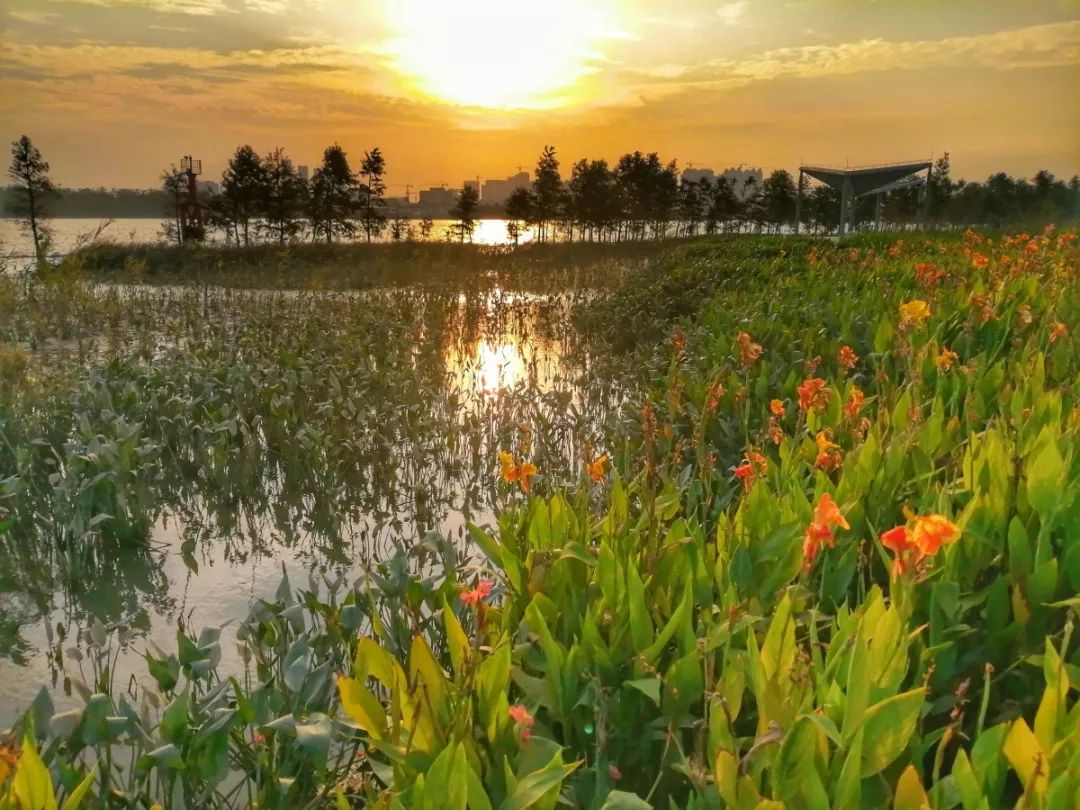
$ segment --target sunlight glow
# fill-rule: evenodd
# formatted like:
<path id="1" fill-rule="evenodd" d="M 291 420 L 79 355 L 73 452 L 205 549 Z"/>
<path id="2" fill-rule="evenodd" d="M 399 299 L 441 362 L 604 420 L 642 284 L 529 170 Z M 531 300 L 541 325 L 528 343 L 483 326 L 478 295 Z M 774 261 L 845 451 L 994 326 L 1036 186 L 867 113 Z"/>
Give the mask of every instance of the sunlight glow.
<path id="1" fill-rule="evenodd" d="M 386 14 L 397 38 L 388 46 L 397 70 L 421 92 L 454 104 L 500 109 L 549 108 L 571 103 L 573 84 L 596 69 L 590 64 L 603 56 L 596 50 L 600 39 L 617 29 L 610 0 L 386 0 Z"/>

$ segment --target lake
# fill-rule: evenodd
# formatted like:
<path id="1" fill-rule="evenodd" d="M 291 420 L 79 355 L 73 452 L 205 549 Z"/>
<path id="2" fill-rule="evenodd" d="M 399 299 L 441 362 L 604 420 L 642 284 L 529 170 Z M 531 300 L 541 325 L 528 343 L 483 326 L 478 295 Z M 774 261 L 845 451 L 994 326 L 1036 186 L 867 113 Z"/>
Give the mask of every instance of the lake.
<path id="1" fill-rule="evenodd" d="M 131 218 L 108 220 L 89 218 L 57 218 L 47 222 L 53 237 L 52 250 L 57 254 L 64 254 L 98 236 L 120 242 L 151 243 L 163 240 L 162 232 L 164 220 L 148 218 Z M 18 221 L 8 218 L 0 218 L 0 257 L 24 258 L 33 254 L 32 240 L 25 227 Z M 478 221 L 473 237 L 473 243 L 489 245 L 509 244 L 505 219 L 485 219 Z M 430 240 L 445 240 L 451 238 L 452 220 L 434 220 Z M 524 228 L 518 241 L 525 242 L 532 240 L 533 229 Z M 419 221 L 411 221 L 411 225 L 418 239 Z M 218 235 L 211 231 L 208 238 L 213 242 Z M 389 228 L 382 239 L 388 240 Z"/>
<path id="2" fill-rule="evenodd" d="M 39 336 L 31 303 L 0 328 L 34 350 L 29 375 L 62 374 L 48 431 L 65 448 L 47 480 L 24 475 L 0 503 L 28 518 L 0 539 L 0 729 L 11 724 L 46 684 L 58 709 L 82 704 L 65 672 L 92 684 L 102 677 L 84 656 L 94 628 L 121 629 L 126 642 L 107 673 L 116 689 L 146 677 L 145 650 L 176 651 L 178 628 L 223 627 L 221 672 L 237 674 L 245 667 L 230 634 L 259 599 L 272 599 L 285 575 L 294 586 L 326 591 L 329 582 L 354 582 L 389 564 L 440 576 L 447 563 L 440 546 L 450 542 L 462 571 L 475 564 L 466 523 L 489 524 L 498 498 L 515 498 L 515 491 L 499 485 L 497 455 L 503 448 L 529 455 L 553 482 L 578 475 L 585 445 L 601 446 L 604 428 L 626 396 L 591 359 L 571 316 L 589 291 L 540 294 L 491 289 L 463 291 L 420 287 L 339 294 L 265 290 L 204 292 L 189 288 L 88 286 L 77 324 L 49 325 L 68 334 L 63 342 Z M 13 427 L 8 441 L 30 454 L 32 441 Z"/>

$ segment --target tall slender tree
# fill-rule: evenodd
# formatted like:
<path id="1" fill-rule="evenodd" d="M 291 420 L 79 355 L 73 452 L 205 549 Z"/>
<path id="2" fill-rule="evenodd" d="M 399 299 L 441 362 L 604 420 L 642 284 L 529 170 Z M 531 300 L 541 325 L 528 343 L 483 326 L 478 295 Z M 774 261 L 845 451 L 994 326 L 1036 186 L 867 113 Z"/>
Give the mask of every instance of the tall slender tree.
<path id="1" fill-rule="evenodd" d="M 177 246 L 182 245 L 183 238 L 181 216 L 183 205 L 183 197 L 186 191 L 186 180 L 184 175 L 175 165 L 171 165 L 162 172 L 160 179 L 162 189 L 168 201 L 167 218 L 161 233 L 168 242 L 175 242 Z"/>
<path id="2" fill-rule="evenodd" d="M 790 173 L 782 169 L 776 169 L 763 182 L 762 186 L 761 205 L 763 213 L 763 219 L 774 229 L 778 231 L 784 226 L 794 221 L 797 191 L 795 181 Z"/>
<path id="3" fill-rule="evenodd" d="M 712 234 L 722 225 L 726 228 L 739 216 L 739 202 L 729 178 L 721 174 L 708 189 L 708 198 L 705 213 L 705 229 L 707 233 Z"/>
<path id="4" fill-rule="evenodd" d="M 613 218 L 617 209 L 614 176 L 605 160 L 588 160 L 582 159 L 572 166 L 570 179 L 567 186 L 567 207 L 570 213 L 570 219 L 580 227 L 582 238 L 591 240 L 608 232 L 613 223 Z"/>
<path id="5" fill-rule="evenodd" d="M 455 221 L 452 228 L 458 237 L 460 242 L 471 241 L 477 225 L 476 213 L 479 207 L 479 191 L 475 185 L 465 185 L 459 194 L 455 205 L 450 209 L 449 214 Z"/>
<path id="6" fill-rule="evenodd" d="M 517 245 L 519 241 L 523 228 L 533 221 L 534 215 L 533 194 L 526 188 L 520 187 L 513 190 L 506 201 L 505 208 L 506 225 L 509 238 Z"/>
<path id="7" fill-rule="evenodd" d="M 48 173 L 49 165 L 27 135 L 23 135 L 20 139 L 12 143 L 12 157 L 8 173 L 13 185 L 12 194 L 9 204 L 9 214 L 24 220 L 33 240 L 35 260 L 41 267 L 47 258 L 50 235 L 46 220 L 48 203 L 57 193 Z"/>
<path id="8" fill-rule="evenodd" d="M 303 226 L 303 218 L 307 194 L 307 185 L 299 176 L 291 160 L 282 148 L 278 147 L 269 153 L 263 161 L 264 182 L 259 206 L 264 217 L 260 225 L 270 238 L 283 245 L 296 239 Z"/>
<path id="9" fill-rule="evenodd" d="M 371 151 L 365 153 L 361 163 L 360 174 L 364 181 L 359 186 L 361 205 L 361 226 L 369 243 L 381 234 L 385 226 L 387 218 L 383 212 L 385 205 L 385 159 L 377 146 Z"/>
<path id="10" fill-rule="evenodd" d="M 222 193 L 231 210 L 238 237 L 246 247 L 251 243 L 251 235 L 257 224 L 258 217 L 262 214 L 261 203 L 266 197 L 266 170 L 260 157 L 250 145 L 243 145 L 238 148 L 229 162 L 222 179 Z"/>
<path id="11" fill-rule="evenodd" d="M 539 241 L 545 241 L 554 234 L 548 232 L 558 217 L 563 199 L 563 185 L 559 168 L 560 164 L 553 146 L 545 146 L 537 163 L 533 185 L 533 215 Z"/>
<path id="12" fill-rule="evenodd" d="M 358 183 L 350 168 L 346 153 L 339 145 L 335 144 L 325 149 L 322 163 L 315 171 L 311 180 L 308 205 L 308 214 L 313 239 L 322 239 L 329 244 L 336 238 L 349 238 L 355 235 L 356 226 L 353 217 L 356 206 L 355 194 Z"/>

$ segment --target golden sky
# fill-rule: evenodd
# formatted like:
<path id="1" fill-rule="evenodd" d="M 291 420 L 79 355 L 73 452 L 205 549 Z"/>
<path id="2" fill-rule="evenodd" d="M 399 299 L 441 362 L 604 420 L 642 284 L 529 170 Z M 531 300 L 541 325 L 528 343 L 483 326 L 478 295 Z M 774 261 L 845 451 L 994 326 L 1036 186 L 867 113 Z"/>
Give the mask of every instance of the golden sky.
<path id="1" fill-rule="evenodd" d="M 1080 0 L 670 0 L 661 3 L 642 0 L 5 0 L 0 15 L 0 118 L 7 141 L 28 133 L 51 161 L 54 178 L 64 185 L 151 186 L 165 166 L 187 152 L 202 158 L 206 176 L 216 179 L 235 145 L 249 143 L 262 152 L 282 145 L 299 164 L 315 164 L 324 146 L 339 141 L 357 162 L 363 151 L 379 145 L 387 158 L 391 193 L 475 177 L 501 177 L 533 164 L 543 144 L 554 144 L 566 165 L 580 157 L 615 157 L 628 150 L 658 151 L 683 166 L 793 168 L 801 161 L 853 165 L 952 154 L 954 174 L 979 180 L 996 169 L 1027 176 L 1044 167 L 1066 177 L 1080 169 Z"/>

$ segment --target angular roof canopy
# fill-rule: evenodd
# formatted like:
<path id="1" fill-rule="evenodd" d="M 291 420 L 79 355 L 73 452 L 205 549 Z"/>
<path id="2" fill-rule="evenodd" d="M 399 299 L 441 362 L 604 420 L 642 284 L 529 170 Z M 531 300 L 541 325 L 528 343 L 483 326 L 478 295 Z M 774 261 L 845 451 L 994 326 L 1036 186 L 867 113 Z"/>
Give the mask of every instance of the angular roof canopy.
<path id="1" fill-rule="evenodd" d="M 892 164 L 877 166 L 846 168 L 834 168 L 814 166 L 801 166 L 799 170 L 841 192 L 846 181 L 850 181 L 853 194 L 857 197 L 879 190 L 883 187 L 904 179 L 913 174 L 930 168 L 932 164 L 928 161 Z"/>

